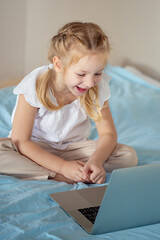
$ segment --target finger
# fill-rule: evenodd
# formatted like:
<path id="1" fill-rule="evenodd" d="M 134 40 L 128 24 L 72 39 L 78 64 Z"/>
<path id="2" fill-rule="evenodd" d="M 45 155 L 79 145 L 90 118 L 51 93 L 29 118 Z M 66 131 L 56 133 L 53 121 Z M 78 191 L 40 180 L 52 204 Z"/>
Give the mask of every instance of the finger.
<path id="1" fill-rule="evenodd" d="M 89 177 L 88 177 L 83 181 L 86 183 L 93 183 Z"/>
<path id="2" fill-rule="evenodd" d="M 83 173 L 84 167 L 84 165 L 80 164 L 78 164 L 78 170 L 82 173 Z"/>
<path id="3" fill-rule="evenodd" d="M 90 178 L 90 172 L 91 174 L 90 169 L 86 164 L 83 169 L 82 174 L 84 179 Z"/>
<path id="4" fill-rule="evenodd" d="M 83 174 L 84 168 L 84 166 L 79 166 L 78 168 Z"/>
<path id="5" fill-rule="evenodd" d="M 91 172 L 90 178 L 93 183 L 96 183 L 96 180 L 100 178 L 97 177 L 97 174 L 96 176 L 94 172 L 94 174 L 92 173 Z"/>
<path id="6" fill-rule="evenodd" d="M 87 180 L 83 178 L 82 171 L 77 171 L 76 175 L 78 183 L 79 182 L 85 182 Z"/>
<path id="7" fill-rule="evenodd" d="M 86 163 L 83 161 L 77 161 L 78 164 L 84 167 Z"/>
<path id="8" fill-rule="evenodd" d="M 97 184 L 101 184 L 105 182 L 106 178 L 104 175 L 103 177 L 98 180 L 97 183 Z"/>
<path id="9" fill-rule="evenodd" d="M 83 180 L 83 178 L 81 174 L 77 174 L 76 177 L 79 182 Z"/>
<path id="10" fill-rule="evenodd" d="M 97 172 L 99 173 L 95 173 L 95 175 L 90 176 L 91 180 L 95 183 L 97 183 L 99 180 L 100 179 L 102 178 L 104 173 L 102 172 Z"/>

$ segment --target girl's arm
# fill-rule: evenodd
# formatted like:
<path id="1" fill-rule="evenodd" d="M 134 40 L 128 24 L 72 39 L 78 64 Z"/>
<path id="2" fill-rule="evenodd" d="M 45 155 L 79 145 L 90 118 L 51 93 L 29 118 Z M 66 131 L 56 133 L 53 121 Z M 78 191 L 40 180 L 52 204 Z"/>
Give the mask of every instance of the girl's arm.
<path id="1" fill-rule="evenodd" d="M 78 182 L 82 180 L 82 176 L 81 171 L 83 166 L 84 166 L 81 162 L 71 161 L 69 162 L 59 157 L 48 152 L 42 148 L 37 144 L 30 139 L 31 137 L 33 127 L 37 110 L 37 108 L 33 107 L 29 104 L 26 101 L 24 95 L 20 95 L 19 98 L 13 122 L 12 131 L 12 140 L 16 145 L 17 146 L 20 153 L 25 156 L 42 166 L 50 170 L 61 174 L 67 178 L 71 179 Z"/>
<path id="2" fill-rule="evenodd" d="M 103 167 L 104 162 L 105 162 L 113 151 L 116 145 L 117 141 L 117 134 L 112 117 L 109 106 L 107 102 L 103 105 L 106 106 L 101 110 L 102 116 L 102 120 L 98 121 L 95 122 L 99 136 L 97 143 L 96 149 L 95 151 L 86 164 L 83 171 L 83 177 L 89 177 L 90 174 L 90 178 L 92 182 L 97 183 L 103 183 L 105 180 L 106 173 Z"/>

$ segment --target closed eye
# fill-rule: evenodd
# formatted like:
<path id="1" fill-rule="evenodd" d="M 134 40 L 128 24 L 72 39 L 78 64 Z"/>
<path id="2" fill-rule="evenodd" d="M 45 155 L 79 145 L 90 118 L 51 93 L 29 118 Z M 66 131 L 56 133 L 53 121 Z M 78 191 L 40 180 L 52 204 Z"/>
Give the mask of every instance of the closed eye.
<path id="1" fill-rule="evenodd" d="M 98 76 L 102 75 L 102 73 L 97 73 L 94 75 Z"/>
<path id="2" fill-rule="evenodd" d="M 86 76 L 84 75 L 86 74 L 81 73 L 83 74 L 78 73 L 75 75 L 82 77 Z M 101 73 L 96 73 L 93 75 L 97 76 L 101 76 L 102 75 L 102 71 Z"/>
<path id="3" fill-rule="evenodd" d="M 79 74 L 77 73 L 78 76 L 83 77 L 86 75 L 84 74 Z"/>

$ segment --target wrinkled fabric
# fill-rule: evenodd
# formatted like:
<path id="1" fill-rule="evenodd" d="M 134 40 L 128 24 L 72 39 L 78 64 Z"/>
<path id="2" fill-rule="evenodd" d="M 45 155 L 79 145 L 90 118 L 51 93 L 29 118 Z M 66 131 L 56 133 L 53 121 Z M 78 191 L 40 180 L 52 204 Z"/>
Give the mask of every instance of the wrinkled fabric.
<path id="1" fill-rule="evenodd" d="M 30 180 L 26 181 L 3 175 L 0 175 L 0 240 L 28 240 L 32 239 L 43 240 L 69 240 L 73 239 L 80 240 L 133 240 L 137 239 L 148 240 L 152 239 L 156 240 L 160 240 L 160 223 L 152 225 L 116 232 L 93 236 L 87 233 L 52 200 L 50 199 L 49 194 L 56 192 L 84 188 L 88 187 L 86 184 L 80 183 L 72 185 L 66 183 L 49 180 L 33 181 Z M 139 165 L 156 163 L 160 162 L 160 98 L 160 89 L 147 83 L 138 77 L 119 67 L 112 67 L 109 74 L 112 78 L 110 85 L 112 96 L 110 100 L 110 106 L 113 117 L 118 133 L 118 141 L 124 144 L 128 144 L 136 150 L 138 157 Z M 11 93 L 11 88 L 0 90 L 0 137 L 6 137 L 11 129 L 10 116 L 15 99 Z M 93 129 L 90 138 L 94 139 L 99 138 L 92 122 Z M 107 183 L 109 179 L 109 175 L 107 175 Z"/>

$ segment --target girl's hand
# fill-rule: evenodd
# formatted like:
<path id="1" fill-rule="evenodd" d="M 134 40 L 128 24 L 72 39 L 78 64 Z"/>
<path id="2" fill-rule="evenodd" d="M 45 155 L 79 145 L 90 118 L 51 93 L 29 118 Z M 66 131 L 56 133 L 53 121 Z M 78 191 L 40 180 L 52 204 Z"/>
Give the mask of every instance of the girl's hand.
<path id="1" fill-rule="evenodd" d="M 62 167 L 61 171 L 60 175 L 61 174 L 67 178 L 73 180 L 75 182 L 84 182 L 85 180 L 82 175 L 82 173 L 85 163 L 81 161 L 65 161 Z"/>
<path id="2" fill-rule="evenodd" d="M 95 183 L 100 184 L 104 183 L 106 178 L 106 173 L 102 165 L 93 160 L 89 160 L 85 165 L 83 169 L 83 173 L 82 174 L 84 179 L 88 179 L 89 178 L 91 182 Z"/>

